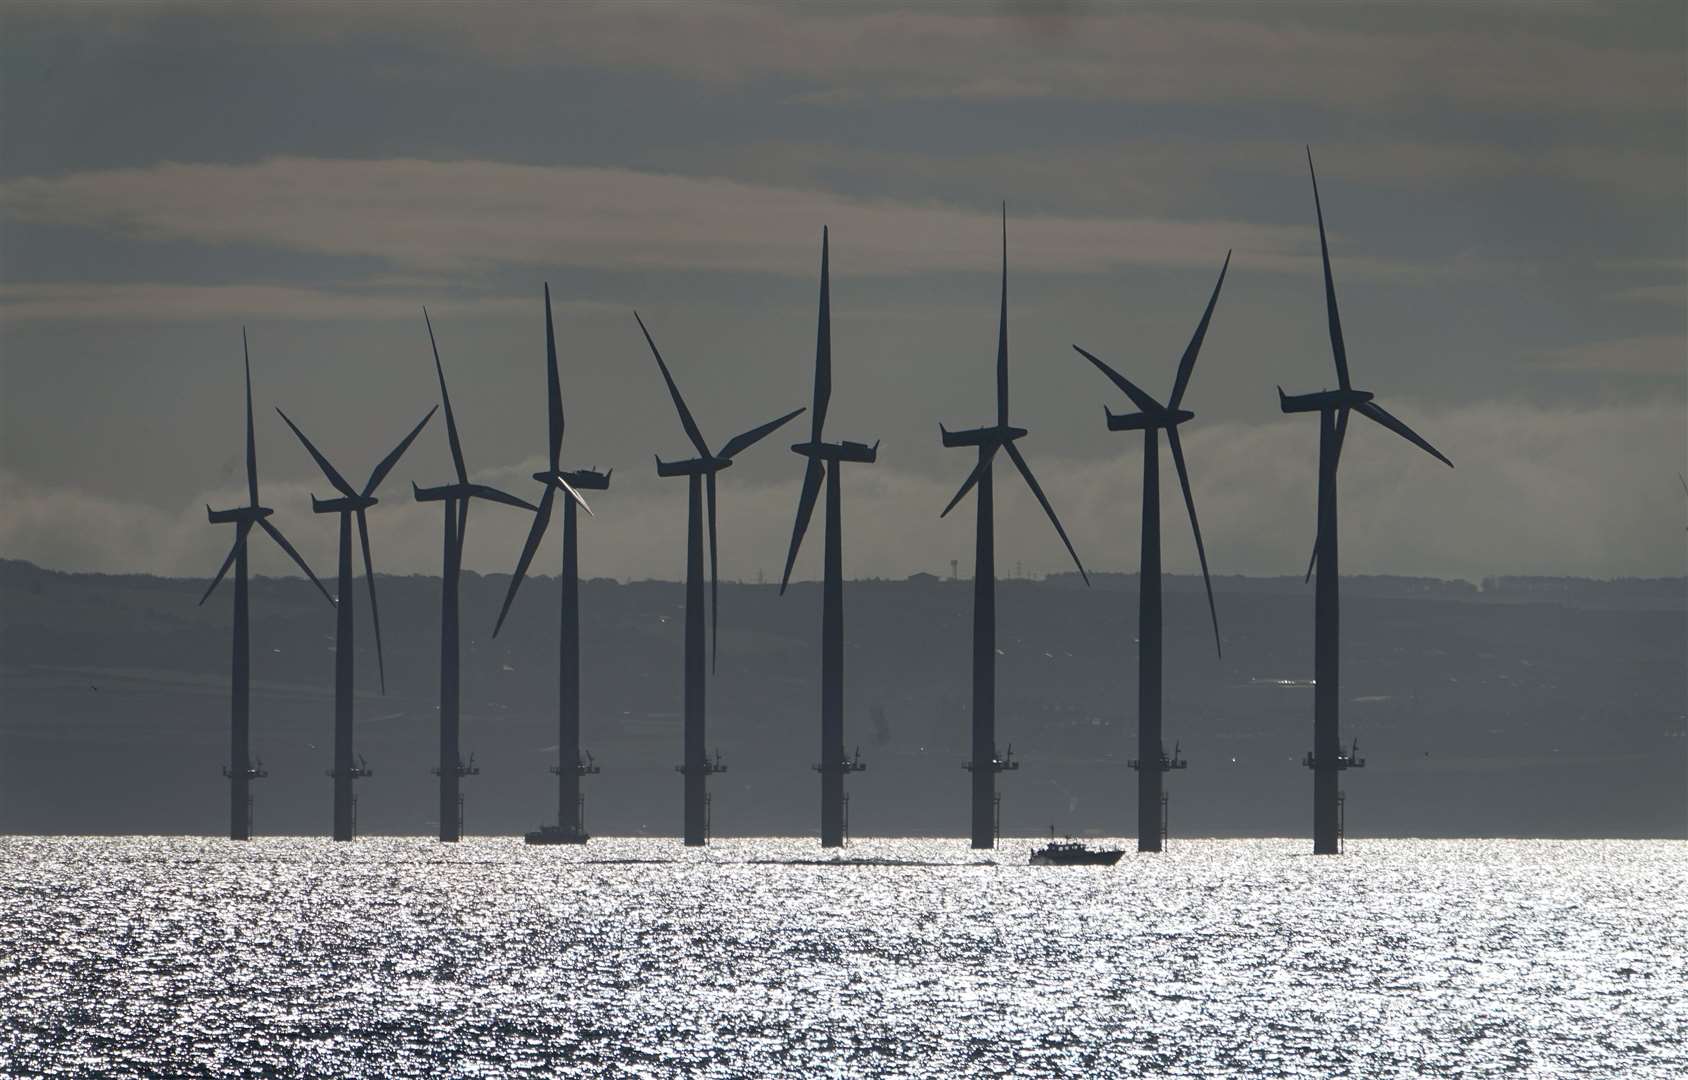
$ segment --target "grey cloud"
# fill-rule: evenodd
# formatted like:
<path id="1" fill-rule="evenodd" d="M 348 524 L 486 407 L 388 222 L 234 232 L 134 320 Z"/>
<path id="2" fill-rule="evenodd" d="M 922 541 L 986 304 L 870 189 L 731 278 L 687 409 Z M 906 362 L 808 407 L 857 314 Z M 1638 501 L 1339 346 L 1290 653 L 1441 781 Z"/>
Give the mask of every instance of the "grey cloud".
<path id="1" fill-rule="evenodd" d="M 1356 420 L 1342 463 L 1343 569 L 1351 573 L 1411 573 L 1475 579 L 1498 573 L 1586 573 L 1592 565 L 1613 576 L 1681 574 L 1683 502 L 1675 481 L 1688 418 L 1680 401 L 1569 410 L 1494 404 L 1434 411 L 1392 398 L 1387 405 L 1454 459 L 1451 471 L 1383 429 Z M 1211 564 L 1217 573 L 1286 574 L 1303 570 L 1311 541 L 1315 436 L 1310 423 L 1284 418 L 1258 424 L 1193 424 L 1184 438 Z M 0 551 L 55 567 L 200 575 L 213 573 L 229 541 L 226 531 L 205 525 L 202 506 L 240 501 L 234 486 L 207 491 L 168 509 L 32 485 L 0 472 Z M 847 476 L 846 571 L 848 575 L 900 577 L 918 570 L 946 574 L 950 558 L 971 565 L 971 503 L 941 521 L 938 513 L 968 469 L 959 455 L 949 477 L 915 474 L 890 463 L 855 470 Z M 1040 452 L 1034 436 L 1025 450 L 1090 569 L 1134 570 L 1141 470 L 1138 441 L 1122 437 L 1105 459 L 1078 460 Z M 594 501 L 599 514 L 582 526 L 583 573 L 627 579 L 679 578 L 684 565 L 678 530 L 684 514 L 683 487 L 631 466 L 616 471 L 616 487 Z M 789 537 L 799 472 L 792 463 L 788 480 L 728 479 L 722 485 L 722 574 L 735 580 L 778 575 Z M 394 490 L 370 516 L 381 573 L 438 573 L 438 511 Z M 998 565 L 1023 562 L 1029 574 L 1060 571 L 1066 557 L 1047 522 L 1015 476 L 998 478 Z M 494 507 L 476 511 L 466 563 L 478 571 L 508 573 L 525 535 L 527 515 Z M 332 564 L 332 529 L 308 512 L 308 484 L 264 484 L 279 524 L 320 571 Z M 1169 466 L 1162 484 L 1168 570 L 1195 572 L 1194 552 Z M 487 469 L 479 475 L 521 493 L 538 458 Z M 255 557 L 262 573 L 287 573 L 284 558 L 266 551 Z M 795 576 L 812 576 L 817 556 L 804 554 Z M 537 566 L 552 573 L 550 551 Z"/>
<path id="2" fill-rule="evenodd" d="M 275 8 L 266 9 L 282 33 L 365 35 L 406 32 L 472 49 L 499 63 L 543 66 L 565 64 L 662 70 L 695 80 L 725 83 L 772 77 L 831 87 L 841 97 L 1082 98 L 1157 102 L 1247 100 L 1311 101 L 1349 109 L 1432 100 L 1581 109 L 1653 109 L 1683 88 L 1679 21 L 1669 45 L 1593 44 L 1553 34 L 1554 24 L 1521 11 L 1504 18 L 1469 19 L 1463 10 L 1418 9 L 1416 24 L 1381 33 L 1353 26 L 1334 10 L 1257 8 L 1240 17 L 1235 9 L 1069 9 L 1066 34 L 1027 33 L 1028 21 L 1014 14 L 943 7 L 867 10 L 761 4 L 507 5 L 494 13 L 450 5 L 337 9 L 302 29 Z"/>
<path id="3" fill-rule="evenodd" d="M 175 164 L 9 181 L 0 186 L 0 207 L 13 220 L 90 226 L 146 237 L 185 239 L 206 244 L 249 243 L 330 255 L 382 257 L 399 266 L 439 271 L 481 264 L 557 263 L 597 268 L 722 269 L 810 275 L 818 222 L 849 232 L 858 253 L 857 272 L 898 275 L 939 270 L 992 270 L 998 260 L 995 214 L 891 201 L 854 200 L 828 192 L 613 169 L 408 160 L 353 161 L 277 159 L 249 166 Z M 1022 269 L 1075 271 L 1122 265 L 1205 265 L 1214 254 L 1235 246 L 1247 259 L 1305 253 L 1306 230 L 1239 222 L 1037 216 L 1013 222 L 1015 264 Z"/>

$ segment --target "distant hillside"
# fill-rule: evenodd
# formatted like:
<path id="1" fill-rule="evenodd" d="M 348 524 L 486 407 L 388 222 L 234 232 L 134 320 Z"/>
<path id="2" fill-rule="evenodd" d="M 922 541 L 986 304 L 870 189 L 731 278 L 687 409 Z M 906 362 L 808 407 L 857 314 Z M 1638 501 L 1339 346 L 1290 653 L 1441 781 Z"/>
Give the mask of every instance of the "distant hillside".
<path id="1" fill-rule="evenodd" d="M 1688 835 L 1688 610 L 1684 580 L 1602 582 L 1522 577 L 1470 583 L 1373 576 L 1344 580 L 1344 733 L 1358 737 L 1369 767 L 1345 776 L 1350 835 Z M 199 608 L 205 581 L 58 573 L 0 559 L 0 832 L 223 832 L 225 824 L 230 596 L 226 586 Z M 1192 765 L 1169 782 L 1174 835 L 1304 835 L 1310 830 L 1310 776 L 1297 764 L 1311 742 L 1312 591 L 1297 578 L 1216 578 L 1225 656 L 1216 659 L 1199 578 L 1168 578 L 1166 724 Z M 999 732 L 1024 766 L 1002 780 L 1004 831 L 1133 832 L 1136 576 L 1103 573 L 1088 590 L 1072 575 L 1000 583 Z M 906 581 L 853 581 L 846 589 L 847 732 L 870 769 L 851 779 L 851 830 L 858 835 L 965 834 L 971 584 L 920 575 Z M 818 826 L 818 585 L 797 584 L 781 599 L 772 585 L 722 584 L 720 674 L 710 685 L 710 736 L 731 770 L 714 782 L 714 828 L 719 834 L 809 833 Z M 582 583 L 585 742 L 605 770 L 587 782 L 589 827 L 602 833 L 678 833 L 682 587 L 674 583 L 597 580 Z M 484 771 L 465 783 L 469 832 L 521 832 L 554 814 L 556 579 L 528 581 L 499 639 L 488 636 L 508 578 L 468 574 L 463 578 L 464 740 Z M 298 579 L 255 578 L 252 586 L 255 744 L 271 774 L 256 786 L 258 832 L 327 832 L 334 616 L 320 595 Z M 379 577 L 389 693 L 379 695 L 367 604 L 359 603 L 358 745 L 377 775 L 360 784 L 360 828 L 367 833 L 429 833 L 434 827 L 439 581 L 427 577 Z"/>

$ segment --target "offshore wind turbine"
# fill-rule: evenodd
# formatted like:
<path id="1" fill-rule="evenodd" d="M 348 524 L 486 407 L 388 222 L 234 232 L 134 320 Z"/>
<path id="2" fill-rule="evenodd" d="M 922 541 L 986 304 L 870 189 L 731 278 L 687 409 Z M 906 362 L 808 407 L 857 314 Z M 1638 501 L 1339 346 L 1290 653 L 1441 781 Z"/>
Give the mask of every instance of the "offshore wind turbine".
<path id="1" fill-rule="evenodd" d="M 671 463 L 656 457 L 657 474 L 662 477 L 685 476 L 688 480 L 688 514 L 684 691 L 683 763 L 675 767 L 684 777 L 683 835 L 686 846 L 706 844 L 707 775 L 725 770 L 717 753 L 713 762 L 706 755 L 702 542 L 703 505 L 706 493 L 710 564 L 712 670 L 718 650 L 717 473 L 733 464 L 733 458 L 805 410 L 800 408 L 729 439 L 718 452 L 711 451 L 646 327 L 635 311 L 635 317 L 656 360 L 677 411 L 681 424 L 699 456 Z"/>
<path id="2" fill-rule="evenodd" d="M 279 406 L 277 410 L 340 496 L 323 501 L 311 495 L 314 513 L 338 513 L 339 523 L 335 684 L 334 766 L 328 774 L 333 780 L 333 838 L 337 841 L 352 841 L 354 830 L 353 781 L 372 775 L 361 758 L 353 755 L 354 601 L 351 525 L 355 517 L 362 554 L 375 638 L 382 693 L 385 694 L 384 661 L 366 512 L 379 501 L 373 494 L 436 411 L 435 406 L 419 422 L 388 455 L 375 466 L 361 492 L 351 486 Z"/>
<path id="3" fill-rule="evenodd" d="M 1314 853 L 1337 854 L 1340 850 L 1338 773 L 1348 768 L 1364 766 L 1363 758 L 1341 752 L 1339 724 L 1339 623 L 1337 470 L 1350 412 L 1356 412 L 1406 439 L 1450 467 L 1453 463 L 1419 435 L 1375 402 L 1373 393 L 1352 387 L 1337 305 L 1316 178 L 1309 147 L 1307 154 L 1319 226 L 1329 333 L 1339 389 L 1292 396 L 1277 388 L 1283 413 L 1318 412 L 1320 421 L 1317 521 L 1314 555 L 1317 577 L 1315 588 L 1315 719 L 1314 746 L 1302 763 L 1314 772 Z"/>
<path id="4" fill-rule="evenodd" d="M 443 503 L 444 531 L 442 583 L 442 614 L 439 719 L 439 765 L 432 771 L 439 776 L 439 830 L 442 843 L 461 840 L 462 822 L 460 783 L 463 776 L 479 774 L 472 760 L 466 764 L 460 754 L 459 583 L 464 538 L 470 501 L 477 498 L 535 511 L 534 505 L 494 488 L 469 481 L 436 342 L 426 310 L 424 314 L 439 381 L 451 455 L 456 475 L 456 482 L 426 489 L 413 484 L 414 497 L 420 502 L 437 501 Z"/>
<path id="5" fill-rule="evenodd" d="M 1117 414 L 1104 408 L 1109 431 L 1142 431 L 1144 436 L 1144 467 L 1140 557 L 1138 740 L 1138 757 L 1129 764 L 1138 771 L 1138 851 L 1155 852 L 1162 850 L 1162 798 L 1164 773 L 1187 766 L 1176 750 L 1170 758 L 1165 752 L 1162 731 L 1163 636 L 1159 472 L 1159 433 L 1164 429 L 1177 471 L 1202 570 L 1214 629 L 1216 653 L 1222 652 L 1207 562 L 1177 427 L 1195 416 L 1181 406 L 1231 259 L 1229 251 L 1209 301 L 1179 364 L 1170 397 L 1164 406 L 1093 354 L 1076 345 L 1072 347 L 1105 374 L 1138 407 L 1135 413 Z"/>
<path id="6" fill-rule="evenodd" d="M 547 529 L 557 491 L 564 492 L 559 660 L 558 764 L 551 769 L 559 777 L 557 833 L 568 843 L 584 843 L 587 838 L 582 819 L 581 776 L 599 772 L 596 763 L 582 759 L 580 745 L 580 689 L 577 527 L 577 506 L 593 514 L 579 490 L 607 490 L 611 475 L 593 470 L 560 471 L 560 451 L 565 428 L 548 282 L 544 288 L 546 323 L 547 375 L 548 469 L 532 475 L 545 489 L 506 595 L 493 632 L 495 639 Z"/>
<path id="7" fill-rule="evenodd" d="M 1087 585 L 1088 576 L 1052 507 L 1015 443 L 1027 430 L 1009 425 L 1008 364 L 1006 306 L 1006 215 L 1003 207 L 1001 299 L 996 370 L 997 398 L 997 424 L 953 433 L 939 424 L 944 447 L 976 446 L 979 461 L 940 516 L 945 516 L 973 489 L 977 486 L 972 675 L 973 685 L 972 755 L 964 767 L 972 773 L 971 842 L 974 849 L 994 848 L 995 774 L 1019 768 L 1011 754 L 998 755 L 995 744 L 995 602 L 994 515 L 992 462 L 998 450 L 1006 452 L 1047 514 Z"/>
<path id="8" fill-rule="evenodd" d="M 842 462 L 874 463 L 879 442 L 872 445 L 849 441 L 830 443 L 823 440 L 823 429 L 831 393 L 831 355 L 828 232 L 824 226 L 811 433 L 809 441 L 792 445 L 791 450 L 808 460 L 780 592 L 783 596 L 824 479 L 826 483 L 826 508 L 823 573 L 822 636 L 821 752 L 817 770 L 821 775 L 821 846 L 838 848 L 844 841 L 844 775 L 865 769 L 859 758 L 848 759 L 844 752 L 843 721 L 843 631 L 840 474 Z"/>
<path id="9" fill-rule="evenodd" d="M 214 511 L 207 506 L 208 520 L 213 524 L 235 524 L 236 534 L 232 547 L 198 604 L 203 605 L 233 565 L 235 570 L 231 696 L 231 729 L 230 762 L 223 771 L 230 782 L 230 839 L 247 841 L 251 836 L 251 813 L 250 781 L 267 775 L 260 762 L 253 762 L 250 753 L 250 628 L 248 594 L 248 537 L 254 525 L 266 532 L 298 566 L 331 604 L 333 600 L 296 550 L 268 519 L 274 510 L 260 505 L 257 482 L 249 352 L 244 327 L 242 332 L 246 395 L 246 438 L 245 459 L 249 504 L 229 510 Z"/>

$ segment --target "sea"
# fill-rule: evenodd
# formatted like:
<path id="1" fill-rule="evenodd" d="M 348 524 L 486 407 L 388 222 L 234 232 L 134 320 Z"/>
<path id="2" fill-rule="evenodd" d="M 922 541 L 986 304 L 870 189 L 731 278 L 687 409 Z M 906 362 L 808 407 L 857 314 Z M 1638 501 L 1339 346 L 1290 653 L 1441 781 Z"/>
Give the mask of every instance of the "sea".
<path id="1" fill-rule="evenodd" d="M 722 839 L 696 850 L 671 839 L 595 839 L 584 847 L 526 847 L 516 838 L 474 838 L 453 846 L 419 838 L 267 839 L 0 837 L 0 1072 L 9 1077 L 486 1077 L 499 1076 L 768 1077 L 1688 1077 L 1688 841 L 1350 840 L 1343 856 L 1312 856 L 1307 839 L 1173 839 L 1163 855 L 1128 854 L 1114 867 L 1028 866 L 1033 839 L 1005 839 L 995 851 L 971 851 L 963 840 L 857 840 L 833 853 L 804 838 Z"/>

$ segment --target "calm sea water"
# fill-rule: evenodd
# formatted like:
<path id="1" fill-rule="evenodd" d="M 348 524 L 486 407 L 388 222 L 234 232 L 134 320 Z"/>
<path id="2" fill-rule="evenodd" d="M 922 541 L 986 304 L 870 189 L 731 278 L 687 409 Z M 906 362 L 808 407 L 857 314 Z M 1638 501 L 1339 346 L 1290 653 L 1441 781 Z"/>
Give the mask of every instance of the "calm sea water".
<path id="1" fill-rule="evenodd" d="M 822 853 L 807 839 L 726 840 L 689 852 L 674 841 L 602 839 L 583 849 L 527 848 L 515 840 L 475 839 L 451 848 L 420 839 L 368 839 L 346 847 L 318 840 L 0 838 L 0 1071 L 10 1075 L 486 1076 L 503 1074 L 753 1076 L 871 1075 L 1688 1077 L 1688 845 L 1682 842 L 1352 841 L 1344 858 L 1312 858 L 1306 841 L 1182 841 L 1161 857 L 1129 855 L 1112 869 L 1025 866 L 1031 841 L 1008 841 L 984 862 L 961 841 L 856 841 L 846 857 L 881 865 L 800 865 Z"/>

